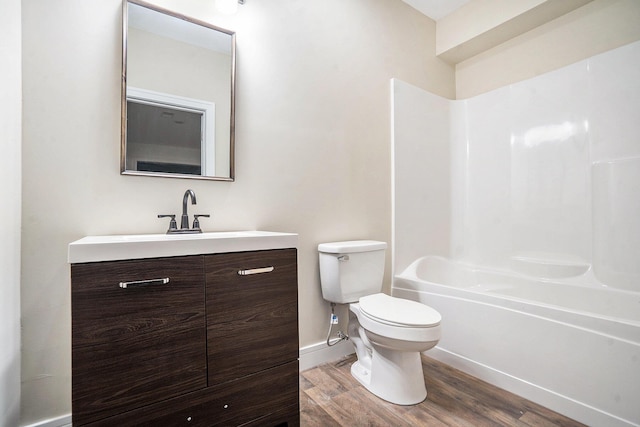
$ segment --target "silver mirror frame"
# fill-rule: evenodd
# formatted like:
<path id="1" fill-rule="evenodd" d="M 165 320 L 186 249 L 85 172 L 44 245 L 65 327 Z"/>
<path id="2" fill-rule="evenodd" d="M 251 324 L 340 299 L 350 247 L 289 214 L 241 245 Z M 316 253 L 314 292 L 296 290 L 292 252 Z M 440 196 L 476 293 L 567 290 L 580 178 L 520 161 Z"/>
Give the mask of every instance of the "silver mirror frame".
<path id="1" fill-rule="evenodd" d="M 122 175 L 128 175 L 193 179 L 223 181 L 235 181 L 235 98 L 236 64 L 236 37 L 235 32 L 165 9 L 141 0 L 123 0 L 122 33 L 122 59 L 121 82 L 121 122 L 120 167 Z M 170 16 L 204 27 L 227 34 L 231 36 L 231 54 L 230 123 L 229 142 L 230 146 L 229 161 L 229 176 L 208 176 L 158 172 L 146 172 L 127 170 L 126 165 L 127 133 L 127 45 L 128 23 L 128 3 L 135 4 L 158 12 Z"/>

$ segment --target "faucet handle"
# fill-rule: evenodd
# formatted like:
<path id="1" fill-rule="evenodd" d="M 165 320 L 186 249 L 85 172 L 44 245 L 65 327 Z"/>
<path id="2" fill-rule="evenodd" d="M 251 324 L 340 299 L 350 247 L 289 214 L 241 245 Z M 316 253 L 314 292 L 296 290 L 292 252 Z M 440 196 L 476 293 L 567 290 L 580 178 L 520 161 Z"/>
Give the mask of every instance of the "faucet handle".
<path id="1" fill-rule="evenodd" d="M 177 230 L 177 224 L 175 218 L 176 215 L 170 214 L 160 215 L 159 213 L 158 218 L 162 218 L 169 217 L 171 218 L 168 231 L 167 230 L 167 234 L 173 232 L 171 231 Z"/>
<path id="2" fill-rule="evenodd" d="M 199 217 L 204 217 L 208 218 L 211 216 L 208 214 L 194 214 L 194 219 L 192 228 L 195 229 L 200 229 Z"/>

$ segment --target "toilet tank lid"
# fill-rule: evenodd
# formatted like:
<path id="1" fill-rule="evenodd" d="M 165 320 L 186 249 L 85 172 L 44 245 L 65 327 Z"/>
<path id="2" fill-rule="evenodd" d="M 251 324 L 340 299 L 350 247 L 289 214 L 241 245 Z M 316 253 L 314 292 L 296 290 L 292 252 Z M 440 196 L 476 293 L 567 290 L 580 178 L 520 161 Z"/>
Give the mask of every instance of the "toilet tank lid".
<path id="1" fill-rule="evenodd" d="M 369 240 L 356 240 L 352 241 L 348 241 L 324 243 L 318 245 L 318 251 L 324 253 L 346 253 L 365 252 L 386 249 L 387 243 L 385 242 Z"/>

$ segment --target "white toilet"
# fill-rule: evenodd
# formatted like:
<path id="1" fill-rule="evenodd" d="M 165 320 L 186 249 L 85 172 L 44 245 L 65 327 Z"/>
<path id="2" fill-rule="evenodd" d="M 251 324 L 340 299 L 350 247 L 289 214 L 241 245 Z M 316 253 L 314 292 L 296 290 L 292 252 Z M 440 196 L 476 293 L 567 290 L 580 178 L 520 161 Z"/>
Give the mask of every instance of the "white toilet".
<path id="1" fill-rule="evenodd" d="M 360 240 L 319 244 L 320 273 L 323 298 L 334 303 L 349 304 L 350 312 L 348 334 L 355 347 L 358 360 L 351 366 L 351 373 L 361 384 L 378 397 L 398 405 L 412 405 L 422 402 L 427 395 L 419 352 L 428 350 L 437 344 L 441 336 L 440 322 L 442 316 L 435 310 L 418 302 L 392 297 L 381 293 L 384 271 L 386 242 Z"/>

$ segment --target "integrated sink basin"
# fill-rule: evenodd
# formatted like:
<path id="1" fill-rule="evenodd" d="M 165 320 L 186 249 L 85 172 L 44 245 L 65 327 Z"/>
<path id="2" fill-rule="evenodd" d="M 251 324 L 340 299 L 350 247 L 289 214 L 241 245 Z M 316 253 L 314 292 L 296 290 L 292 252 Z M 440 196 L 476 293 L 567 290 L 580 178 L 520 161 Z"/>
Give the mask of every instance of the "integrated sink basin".
<path id="1" fill-rule="evenodd" d="M 81 263 L 178 256 L 219 253 L 291 248 L 297 247 L 297 234 L 265 231 L 234 231 L 232 232 L 214 232 L 198 234 L 172 234 L 124 235 L 100 236 L 88 236 L 69 244 L 68 251 L 68 263 Z"/>

